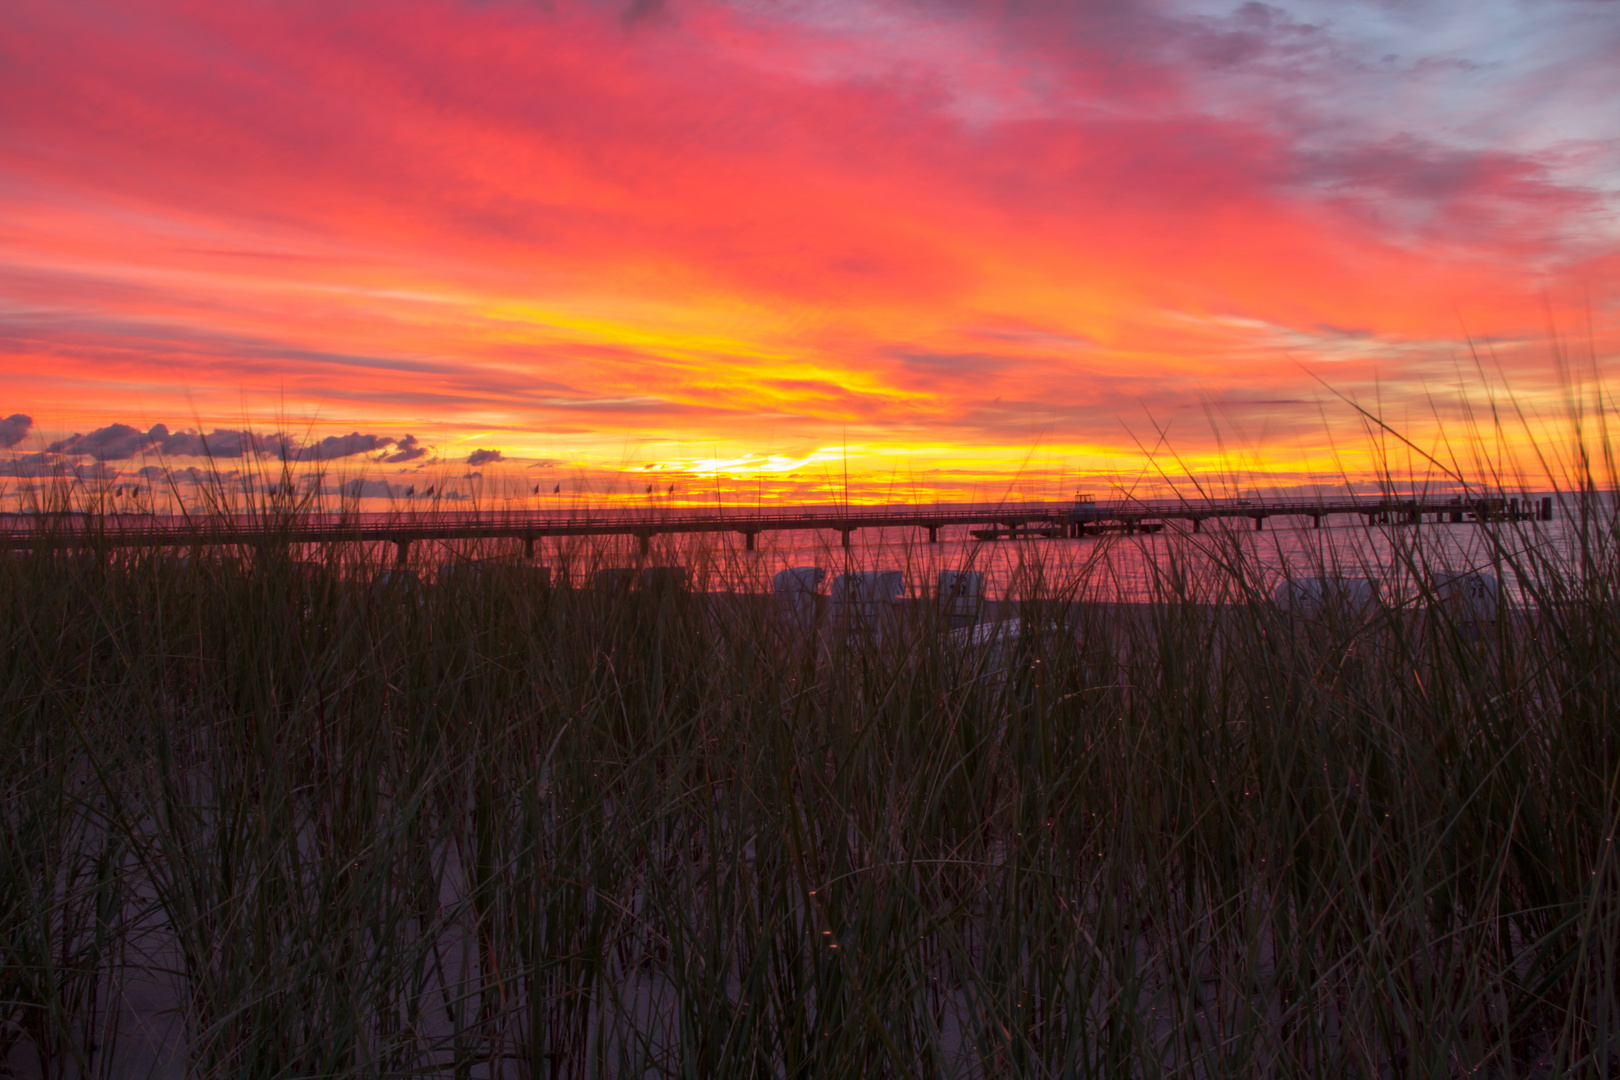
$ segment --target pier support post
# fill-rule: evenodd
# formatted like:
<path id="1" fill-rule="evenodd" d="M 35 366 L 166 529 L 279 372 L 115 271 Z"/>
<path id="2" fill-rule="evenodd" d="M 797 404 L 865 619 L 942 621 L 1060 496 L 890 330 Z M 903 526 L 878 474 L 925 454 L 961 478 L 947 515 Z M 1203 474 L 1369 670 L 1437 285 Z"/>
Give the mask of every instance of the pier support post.
<path id="1" fill-rule="evenodd" d="M 535 540 L 534 535 L 526 535 L 524 538 L 524 558 L 527 560 L 532 560 L 534 556 Z"/>
<path id="2" fill-rule="evenodd" d="M 937 544 L 938 540 L 938 526 L 932 525 L 927 526 L 928 544 Z"/>
<path id="3" fill-rule="evenodd" d="M 396 562 L 398 566 L 403 566 L 407 563 L 409 554 L 410 543 L 410 539 L 396 539 Z"/>
<path id="4" fill-rule="evenodd" d="M 1313 528 L 1317 529 L 1321 529 L 1322 515 L 1312 515 L 1313 523 Z"/>
<path id="5" fill-rule="evenodd" d="M 756 539 L 757 533 L 753 531 L 744 531 L 743 534 L 745 538 L 745 549 L 748 551 L 756 551 Z"/>
<path id="6" fill-rule="evenodd" d="M 645 555 L 650 554 L 650 542 L 652 534 L 644 531 L 638 534 L 639 550 L 640 554 Z"/>
<path id="7" fill-rule="evenodd" d="M 1256 515 L 1254 519 L 1255 523 L 1255 531 L 1262 531 L 1263 527 L 1264 517 L 1260 515 Z"/>
<path id="8" fill-rule="evenodd" d="M 1202 519 L 1197 517 L 1191 518 L 1192 530 L 1193 533 L 1197 533 L 1201 532 L 1201 523 Z"/>
<path id="9" fill-rule="evenodd" d="M 851 546 L 850 541 L 850 537 L 853 530 L 845 528 L 841 530 L 841 546 L 847 549 Z"/>

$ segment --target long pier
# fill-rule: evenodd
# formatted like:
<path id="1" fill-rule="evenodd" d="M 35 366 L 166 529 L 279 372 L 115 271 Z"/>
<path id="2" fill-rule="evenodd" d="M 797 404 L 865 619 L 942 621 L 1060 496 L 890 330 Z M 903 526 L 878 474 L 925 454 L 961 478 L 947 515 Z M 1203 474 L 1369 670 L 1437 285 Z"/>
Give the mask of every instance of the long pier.
<path id="1" fill-rule="evenodd" d="M 646 551 L 652 538 L 661 534 L 738 533 L 752 551 L 759 533 L 771 531 L 836 531 L 847 548 L 854 533 L 862 529 L 915 528 L 936 544 L 940 530 L 950 526 L 988 526 L 978 538 L 1063 537 L 1077 539 L 1112 532 L 1156 531 L 1170 521 L 1187 521 L 1195 533 L 1208 521 L 1251 519 L 1258 531 L 1270 517 L 1310 518 L 1318 529 L 1326 518 L 1348 515 L 1363 518 L 1368 525 L 1543 520 L 1553 518 L 1553 499 L 1398 497 L 1345 497 L 1333 499 L 1082 500 L 1070 503 L 1029 503 L 970 506 L 803 506 L 780 509 L 690 510 L 580 510 L 567 515 L 526 511 L 417 512 L 334 515 L 172 515 L 48 513 L 0 515 L 0 549 L 184 548 L 345 543 L 395 544 L 401 563 L 416 542 L 521 539 L 530 558 L 537 540 L 554 537 L 635 536 Z"/>

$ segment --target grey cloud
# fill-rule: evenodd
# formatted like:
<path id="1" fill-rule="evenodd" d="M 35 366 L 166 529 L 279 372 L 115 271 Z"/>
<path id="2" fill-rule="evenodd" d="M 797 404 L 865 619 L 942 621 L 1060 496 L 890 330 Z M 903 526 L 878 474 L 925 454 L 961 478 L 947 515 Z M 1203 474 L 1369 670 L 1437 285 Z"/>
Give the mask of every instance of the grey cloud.
<path id="1" fill-rule="evenodd" d="M 22 441 L 32 427 L 32 418 L 26 415 L 18 413 L 0 420 L 0 448 L 10 448 Z"/>
<path id="2" fill-rule="evenodd" d="M 407 434 L 403 439 L 394 444 L 394 452 L 380 459 L 385 463 L 394 464 L 409 462 L 428 455 L 429 449 L 419 443 L 418 439 L 413 435 Z"/>
<path id="3" fill-rule="evenodd" d="M 503 461 L 503 453 L 498 449 L 479 449 L 472 452 L 469 456 L 467 463 L 469 467 L 476 467 L 490 463 Z"/>
<path id="4" fill-rule="evenodd" d="M 216 429 L 210 433 L 190 430 L 170 431 L 165 424 L 155 424 L 147 431 L 122 423 L 115 423 L 86 434 L 77 433 L 47 446 L 49 453 L 89 456 L 99 461 L 127 459 L 150 453 L 166 457 L 205 456 L 217 459 L 239 458 L 254 452 L 286 460 L 323 461 L 396 448 L 396 452 L 387 461 L 411 461 L 428 453 L 412 435 L 400 440 L 386 436 L 353 432 L 347 435 L 329 436 L 304 446 L 284 433 L 262 434 L 243 429 Z"/>
<path id="5" fill-rule="evenodd" d="M 49 444 L 47 451 L 53 453 L 87 455 L 99 460 L 130 458 L 147 450 L 153 443 L 167 437 L 169 432 L 163 424 L 154 425 L 149 433 L 122 423 L 115 423 L 86 434 L 76 433 L 68 438 Z"/>
<path id="6" fill-rule="evenodd" d="M 63 471 L 60 461 L 52 459 L 41 453 L 35 453 L 14 458 L 8 461 L 0 461 L 0 477 L 38 477 L 55 474 Z"/>
<path id="7" fill-rule="evenodd" d="M 372 434 L 363 435 L 356 431 L 344 436 L 330 436 L 299 450 L 296 455 L 302 460 L 319 461 L 351 456 L 381 450 L 396 445 L 397 440 Z"/>
<path id="8" fill-rule="evenodd" d="M 98 462 L 88 465 L 73 464 L 48 454 L 33 453 L 0 462 L 0 477 L 15 478 L 37 478 L 50 477 L 69 482 L 81 481 L 87 483 L 112 481 L 118 477 L 118 471 Z"/>
<path id="9" fill-rule="evenodd" d="M 277 450 L 281 447 L 266 446 L 264 440 L 247 431 L 216 429 L 211 433 L 184 431 L 172 433 L 156 444 L 157 451 L 166 456 L 206 456 L 216 458 L 239 458 L 253 450 Z M 280 440 L 284 448 L 285 440 L 276 435 L 271 441 Z M 154 431 L 163 425 L 156 425 Z"/>
<path id="10" fill-rule="evenodd" d="M 147 452 L 168 456 L 207 456 L 215 458 L 238 458 L 252 450 L 283 451 L 288 444 L 284 436 L 261 437 L 249 431 L 217 429 L 207 434 L 189 430 L 172 432 L 163 424 L 156 424 L 146 432 L 122 423 L 116 423 L 85 434 L 76 433 L 69 438 L 52 443 L 46 449 L 53 453 L 90 456 L 100 461 L 131 458 Z"/>

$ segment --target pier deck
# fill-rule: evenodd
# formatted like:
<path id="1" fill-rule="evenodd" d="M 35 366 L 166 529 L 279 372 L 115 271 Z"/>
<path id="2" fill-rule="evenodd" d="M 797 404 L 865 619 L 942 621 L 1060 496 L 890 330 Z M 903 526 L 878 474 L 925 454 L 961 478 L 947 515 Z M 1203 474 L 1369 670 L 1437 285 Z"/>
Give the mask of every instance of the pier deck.
<path id="1" fill-rule="evenodd" d="M 915 528 L 937 543 L 939 530 L 949 526 L 980 526 L 983 538 L 1082 537 L 1136 530 L 1151 531 L 1169 521 L 1187 521 L 1196 532 L 1208 521 L 1251 519 L 1259 530 L 1270 517 L 1310 518 L 1317 528 L 1328 517 L 1351 515 L 1370 525 L 1552 519 L 1552 499 L 1370 498 L 1113 501 L 969 506 L 803 506 L 780 509 L 662 510 L 423 512 L 278 517 L 274 514 L 194 517 L 123 514 L 0 514 L 0 549 L 187 548 L 278 544 L 393 543 L 402 561 L 414 542 L 519 538 L 531 555 L 536 541 L 547 537 L 638 536 L 644 549 L 656 535 L 732 532 L 743 535 L 750 551 L 761 531 L 836 531 L 847 548 L 852 534 L 862 529 Z"/>

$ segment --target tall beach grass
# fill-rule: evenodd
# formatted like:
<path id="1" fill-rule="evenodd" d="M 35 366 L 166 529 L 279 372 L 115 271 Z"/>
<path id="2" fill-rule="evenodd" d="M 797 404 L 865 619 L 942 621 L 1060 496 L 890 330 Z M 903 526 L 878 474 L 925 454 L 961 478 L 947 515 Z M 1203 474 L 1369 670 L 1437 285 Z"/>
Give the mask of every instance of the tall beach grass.
<path id="1" fill-rule="evenodd" d="M 0 564 L 0 1060 L 41 1076 L 978 1077 L 1603 1075 L 1620 1066 L 1620 866 L 1613 845 L 1620 804 L 1620 563 L 1607 438 L 1584 431 L 1537 479 L 1560 492 L 1557 530 L 1530 521 L 1379 529 L 1384 587 L 1372 601 L 1278 606 L 1277 575 L 1356 576 L 1347 545 L 1302 546 L 1281 565 L 1247 529 L 1161 536 L 1147 559 L 1133 538 L 1025 544 L 1027 573 L 998 610 L 1001 632 L 962 634 L 925 597 L 875 626 L 807 625 L 762 596 L 703 587 L 703 567 L 746 556 L 693 543 L 667 553 L 699 567 L 697 589 L 585 589 L 593 547 L 549 589 L 501 563 L 424 588 L 401 574 L 377 581 L 393 552 L 334 547 L 316 556 L 278 543 L 213 555 L 115 548 L 13 551 Z M 1435 585 L 1454 569 L 1442 529 L 1478 529 L 1483 567 L 1510 586 L 1494 620 L 1447 601 Z M 1041 553 L 1079 542 L 1097 546 L 1057 577 Z M 305 515 L 311 503 L 225 505 L 212 512 Z M 1530 486 L 1470 463 L 1488 490 Z M 1130 603 L 1108 603 L 1110 582 L 1130 566 Z"/>

